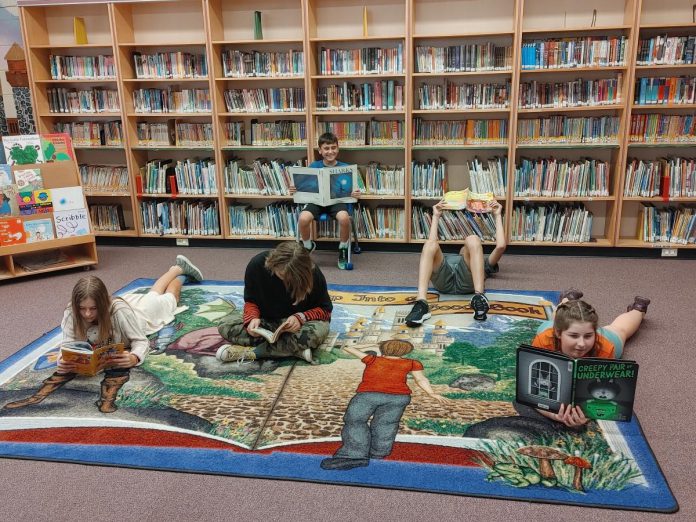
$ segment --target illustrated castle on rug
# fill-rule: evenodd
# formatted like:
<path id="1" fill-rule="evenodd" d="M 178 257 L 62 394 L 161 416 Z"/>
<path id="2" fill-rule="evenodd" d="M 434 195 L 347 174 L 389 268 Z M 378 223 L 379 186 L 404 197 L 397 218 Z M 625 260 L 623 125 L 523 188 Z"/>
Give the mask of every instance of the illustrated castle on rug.
<path id="1" fill-rule="evenodd" d="M 435 323 L 434 328 L 428 336 L 430 340 L 426 341 L 426 334 L 424 325 L 413 328 L 407 327 L 404 320 L 409 310 L 401 310 L 396 312 L 391 326 L 386 328 L 385 308 L 381 306 L 376 308 L 370 319 L 363 317 L 355 321 L 350 327 L 344 338 L 339 343 L 340 347 L 360 345 L 359 349 L 364 345 L 372 345 L 376 348 L 381 341 L 392 339 L 400 339 L 410 341 L 416 349 L 433 352 L 437 355 L 442 355 L 445 350 L 454 340 L 448 333 L 445 321 L 439 320 Z"/>

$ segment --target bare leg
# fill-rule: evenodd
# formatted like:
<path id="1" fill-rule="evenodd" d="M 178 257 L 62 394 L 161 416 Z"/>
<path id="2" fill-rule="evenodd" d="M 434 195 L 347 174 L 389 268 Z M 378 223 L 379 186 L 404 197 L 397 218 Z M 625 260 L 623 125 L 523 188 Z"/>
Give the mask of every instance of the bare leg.
<path id="1" fill-rule="evenodd" d="M 300 236 L 303 241 L 307 241 L 310 239 L 311 231 L 311 225 L 314 220 L 314 217 L 311 212 L 306 211 L 302 211 L 298 219 L 298 227 L 300 232 Z"/>
<path id="2" fill-rule="evenodd" d="M 161 294 L 170 293 L 175 297 L 177 304 L 179 301 L 182 284 L 183 284 L 181 280 L 176 277 L 184 275 L 182 269 L 178 266 L 172 266 L 155 282 L 151 289 L 151 291 Z"/>
<path id="3" fill-rule="evenodd" d="M 484 293 L 484 283 L 485 279 L 483 250 L 480 238 L 478 236 L 470 235 L 465 238 L 464 245 L 460 252 L 472 276 L 475 292 Z"/>
<path id="4" fill-rule="evenodd" d="M 635 310 L 631 310 L 620 315 L 609 325 L 604 327 L 619 335 L 624 343 L 633 335 L 637 332 L 643 320 L 645 313 Z"/>
<path id="5" fill-rule="evenodd" d="M 418 294 L 417 299 L 426 300 L 429 283 L 434 270 L 439 267 L 445 260 L 438 242 L 429 238 L 424 245 L 421 254 L 419 263 L 418 286 Z"/>
<path id="6" fill-rule="evenodd" d="M 339 225 L 339 239 L 341 242 L 348 243 L 350 236 L 350 215 L 345 211 L 339 211 L 336 215 L 336 219 Z"/>

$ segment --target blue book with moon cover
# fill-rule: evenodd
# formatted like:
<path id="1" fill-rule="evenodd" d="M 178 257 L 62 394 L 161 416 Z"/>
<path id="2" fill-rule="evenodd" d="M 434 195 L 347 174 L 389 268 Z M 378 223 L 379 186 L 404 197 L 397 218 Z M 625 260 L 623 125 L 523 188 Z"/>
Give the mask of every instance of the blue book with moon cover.
<path id="1" fill-rule="evenodd" d="M 296 190 L 293 198 L 295 203 L 311 203 L 323 207 L 329 206 L 338 203 L 354 203 L 358 200 L 351 195 L 359 186 L 357 165 L 339 165 L 332 167 L 313 168 L 307 167 L 289 167 L 289 172 L 292 177 L 292 182 Z"/>
<path id="2" fill-rule="evenodd" d="M 587 418 L 596 420 L 631 421 L 639 365 L 634 361 L 617 359 L 591 358 L 573 359 L 561 353 L 521 344 L 517 351 L 517 371 L 516 398 L 517 402 L 545 411 L 558 412 L 562 404 L 580 406 Z"/>

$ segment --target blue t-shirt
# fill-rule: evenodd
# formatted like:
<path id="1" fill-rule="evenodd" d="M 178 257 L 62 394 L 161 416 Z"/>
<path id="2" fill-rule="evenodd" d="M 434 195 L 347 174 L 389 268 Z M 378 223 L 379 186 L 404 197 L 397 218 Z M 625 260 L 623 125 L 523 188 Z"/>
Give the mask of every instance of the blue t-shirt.
<path id="1" fill-rule="evenodd" d="M 321 168 L 325 167 L 324 163 L 322 158 L 322 160 L 317 160 L 313 162 L 309 165 L 309 168 Z M 349 165 L 348 163 L 337 161 L 336 165 L 333 166 L 345 166 Z"/>

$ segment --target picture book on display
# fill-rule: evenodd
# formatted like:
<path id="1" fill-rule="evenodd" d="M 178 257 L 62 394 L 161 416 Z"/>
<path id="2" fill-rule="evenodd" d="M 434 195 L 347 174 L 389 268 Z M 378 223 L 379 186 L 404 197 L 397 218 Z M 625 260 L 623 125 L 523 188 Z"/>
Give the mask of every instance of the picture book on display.
<path id="1" fill-rule="evenodd" d="M 18 244 L 26 243 L 27 241 L 26 235 L 22 219 L 16 218 L 8 218 L 4 219 L 0 219 L 0 246 L 8 246 Z"/>
<path id="2" fill-rule="evenodd" d="M 87 341 L 73 341 L 60 344 L 61 358 L 67 362 L 71 362 L 76 364 L 76 373 L 88 376 L 93 376 L 109 366 L 108 360 L 110 356 L 124 352 L 125 348 L 123 343 L 116 343 L 104 345 L 94 348 Z"/>
<path id="3" fill-rule="evenodd" d="M 38 219 L 24 222 L 24 229 L 26 233 L 27 242 L 30 243 L 35 242 L 55 239 L 55 236 L 53 226 L 53 220 L 49 218 L 45 218 L 43 219 Z"/>
<path id="4" fill-rule="evenodd" d="M 19 165 L 43 163 L 45 161 L 40 136 L 36 134 L 31 135 L 23 135 L 3 136 L 2 139 L 4 152 L 6 159 L 6 163 L 13 165 Z"/>
<path id="5" fill-rule="evenodd" d="M 2 163 L 0 163 L 0 188 L 14 183 L 13 177 L 10 165 Z"/>
<path id="6" fill-rule="evenodd" d="M 61 211 L 81 209 L 85 207 L 85 202 L 83 194 L 82 187 L 78 186 L 71 187 L 58 187 L 51 190 L 54 212 Z"/>
<path id="7" fill-rule="evenodd" d="M 558 412 L 561 405 L 579 405 L 588 419 L 619 421 L 631 421 L 638 370 L 638 365 L 635 361 L 593 358 L 572 359 L 561 353 L 537 348 L 523 344 L 517 349 L 517 372 L 516 399 L 519 403 L 550 412 Z"/>
<path id="8" fill-rule="evenodd" d="M 13 216 L 18 216 L 20 213 L 19 209 L 18 190 L 16 185 L 11 184 L 0 187 L 0 217 Z"/>
<path id="9" fill-rule="evenodd" d="M 51 133 L 47 134 L 40 134 L 43 155 L 46 162 L 59 161 L 68 161 L 74 158 L 74 152 L 72 142 L 70 136 L 66 133 Z"/>
<path id="10" fill-rule="evenodd" d="M 312 203 L 323 207 L 339 203 L 354 203 L 358 200 L 350 195 L 359 187 L 359 177 L 357 165 L 340 166 L 319 168 L 299 167 L 289 167 L 288 169 L 292 177 L 293 184 L 296 189 L 294 196 L 294 203 Z"/>
<path id="11" fill-rule="evenodd" d="M 484 213 L 492 211 L 491 205 L 495 200 L 494 194 L 490 192 L 481 194 L 472 192 L 468 189 L 458 191 L 450 191 L 445 193 L 443 198 L 444 204 L 443 209 L 448 210 L 467 210 L 476 213 Z"/>
<path id="12" fill-rule="evenodd" d="M 14 169 L 14 175 L 15 181 L 18 188 L 19 192 L 32 192 L 36 190 L 44 188 L 43 180 L 40 169 L 36 168 L 31 169 Z"/>
<path id="13" fill-rule="evenodd" d="M 70 210 L 54 211 L 53 215 L 56 231 L 57 238 L 80 236 L 86 235 L 90 233 L 90 229 L 88 211 L 84 208 Z"/>

